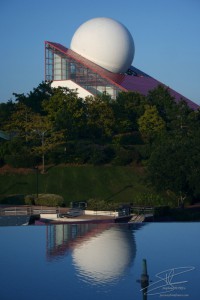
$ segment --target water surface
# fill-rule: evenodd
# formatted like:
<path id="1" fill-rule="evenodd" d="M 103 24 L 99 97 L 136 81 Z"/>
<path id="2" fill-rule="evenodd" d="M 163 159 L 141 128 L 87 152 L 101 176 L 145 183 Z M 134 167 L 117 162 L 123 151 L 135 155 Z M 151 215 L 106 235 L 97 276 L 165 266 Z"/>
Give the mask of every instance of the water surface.
<path id="1" fill-rule="evenodd" d="M 123 224 L 119 225 L 99 224 L 57 225 L 41 226 L 0 227 L 0 268 L 1 272 L 0 287 L 0 300 L 27 299 L 47 300 L 64 299 L 93 299 L 97 300 L 104 299 L 128 299 L 160 299 L 164 298 L 171 299 L 199 299 L 200 286 L 199 282 L 200 274 L 200 260 L 199 223 L 147 223 L 134 225 Z M 149 285 L 146 296 L 141 289 L 141 278 L 143 263 L 143 259 L 146 259 L 149 278 Z M 161 279 L 164 275 L 165 280 Z"/>

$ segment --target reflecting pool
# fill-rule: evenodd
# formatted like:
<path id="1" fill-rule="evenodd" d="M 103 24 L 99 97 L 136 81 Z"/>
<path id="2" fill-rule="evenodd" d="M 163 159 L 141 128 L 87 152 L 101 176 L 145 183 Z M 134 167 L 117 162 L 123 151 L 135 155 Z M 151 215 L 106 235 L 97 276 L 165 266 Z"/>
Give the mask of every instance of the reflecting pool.
<path id="1" fill-rule="evenodd" d="M 0 227 L 0 300 L 29 299 L 45 300 L 70 299 L 93 299 L 97 300 L 104 299 L 126 300 L 157 299 L 165 298 L 170 299 L 192 299 L 196 300 L 200 298 L 200 260 L 199 223 L 140 223 L 136 224 L 70 224 L 43 226 Z"/>

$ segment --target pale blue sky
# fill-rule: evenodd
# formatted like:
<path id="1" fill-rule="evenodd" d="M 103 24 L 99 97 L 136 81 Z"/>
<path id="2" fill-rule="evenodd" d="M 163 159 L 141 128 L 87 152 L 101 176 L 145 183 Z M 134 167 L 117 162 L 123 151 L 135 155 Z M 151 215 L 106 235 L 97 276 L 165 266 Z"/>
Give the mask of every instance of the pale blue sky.
<path id="1" fill-rule="evenodd" d="M 200 105 L 200 0 L 127 0 L 123 1 L 113 0 L 76 0 L 0 0 L 0 57 L 1 61 L 0 72 L 0 102 L 5 102 L 11 98 L 13 92 L 22 93 L 27 93 L 39 84 L 44 78 L 44 40 L 60 43 L 68 47 L 75 30 L 84 22 L 95 17 L 111 17 L 123 23 L 130 31 L 134 39 L 136 50 L 133 65 Z"/>

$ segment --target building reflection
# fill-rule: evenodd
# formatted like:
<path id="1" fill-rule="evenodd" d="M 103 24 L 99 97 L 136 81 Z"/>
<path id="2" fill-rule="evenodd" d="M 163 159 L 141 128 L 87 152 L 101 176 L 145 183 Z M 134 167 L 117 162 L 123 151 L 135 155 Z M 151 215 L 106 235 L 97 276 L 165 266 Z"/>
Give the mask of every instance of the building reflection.
<path id="1" fill-rule="evenodd" d="M 139 229 L 144 224 L 125 224 L 121 225 L 104 223 L 96 224 L 87 223 L 89 224 L 64 224 L 47 226 L 47 257 L 49 261 L 63 257 L 71 253 L 73 265 L 79 278 L 93 284 L 104 284 L 116 281 L 124 274 L 133 263 L 136 253 L 136 245 L 134 235 L 134 231 Z"/>

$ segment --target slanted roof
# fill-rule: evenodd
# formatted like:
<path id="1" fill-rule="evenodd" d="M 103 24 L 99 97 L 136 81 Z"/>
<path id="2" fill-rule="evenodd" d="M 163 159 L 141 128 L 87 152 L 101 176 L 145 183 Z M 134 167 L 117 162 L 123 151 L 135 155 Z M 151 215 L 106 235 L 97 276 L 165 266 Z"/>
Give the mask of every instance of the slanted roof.
<path id="1" fill-rule="evenodd" d="M 131 69 L 135 75 L 119 74 L 113 73 L 99 66 L 80 55 L 73 51 L 58 43 L 57 43 L 47 41 L 44 43 L 48 44 L 65 55 L 77 61 L 94 72 L 95 72 L 105 79 L 109 81 L 110 83 L 115 85 L 119 87 L 123 91 L 129 91 L 138 92 L 144 95 L 147 95 L 149 91 L 155 89 L 158 85 L 162 85 L 168 89 L 170 93 L 175 99 L 177 102 L 182 99 L 186 101 L 189 107 L 195 110 L 199 108 L 198 105 L 182 95 L 164 84 L 153 78 L 135 67 L 131 66 L 130 70 Z"/>

